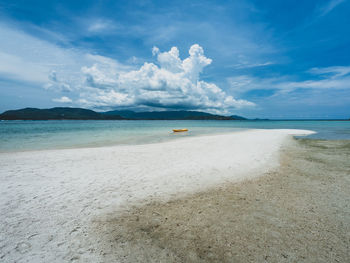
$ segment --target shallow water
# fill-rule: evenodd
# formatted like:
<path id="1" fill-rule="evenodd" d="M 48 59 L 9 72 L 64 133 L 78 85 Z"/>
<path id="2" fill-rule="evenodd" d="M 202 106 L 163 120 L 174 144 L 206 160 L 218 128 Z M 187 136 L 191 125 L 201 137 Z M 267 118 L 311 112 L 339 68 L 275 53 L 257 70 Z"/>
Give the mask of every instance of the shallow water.
<path id="1" fill-rule="evenodd" d="M 62 121 L 0 121 L 0 152 L 19 151 L 50 149 L 104 146 L 122 144 L 139 144 L 160 142 L 179 138 L 187 136 L 201 136 L 199 135 L 233 132 L 254 128 L 263 129 L 304 129 L 316 131 L 317 133 L 308 137 L 315 139 L 344 140 L 350 140 L 350 121 L 201 121 L 197 120 L 181 121 L 96 121 L 76 121 L 64 120 Z M 175 128 L 188 128 L 190 132 L 175 134 L 171 131 Z"/>

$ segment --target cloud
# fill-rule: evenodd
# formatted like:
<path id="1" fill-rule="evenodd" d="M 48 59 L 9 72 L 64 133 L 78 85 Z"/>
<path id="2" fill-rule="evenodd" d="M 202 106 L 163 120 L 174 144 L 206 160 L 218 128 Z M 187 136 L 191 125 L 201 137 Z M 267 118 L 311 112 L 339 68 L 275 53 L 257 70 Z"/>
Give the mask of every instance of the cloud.
<path id="1" fill-rule="evenodd" d="M 110 21 L 104 20 L 98 20 L 94 21 L 89 25 L 87 30 L 90 32 L 96 33 L 99 32 L 104 32 L 102 31 L 113 29 L 113 25 Z"/>
<path id="2" fill-rule="evenodd" d="M 154 46 L 152 49 L 152 54 L 153 56 L 157 55 L 160 51 L 158 47 Z"/>
<path id="3" fill-rule="evenodd" d="M 317 68 L 313 68 L 309 70 L 310 73 L 318 75 L 327 75 L 331 78 L 337 78 L 345 76 L 349 74 L 350 74 L 350 66 L 332 66 L 334 67 Z"/>
<path id="4" fill-rule="evenodd" d="M 63 96 L 61 98 L 57 98 L 53 99 L 54 102 L 63 103 L 72 103 L 72 101 L 69 97 Z"/>
<path id="5" fill-rule="evenodd" d="M 218 113 L 227 113 L 235 109 L 254 106 L 254 103 L 234 98 L 216 85 L 200 79 L 200 75 L 206 67 L 212 63 L 212 59 L 205 57 L 203 48 L 197 44 L 191 46 L 185 59 L 181 59 L 178 48 L 173 46 L 168 52 L 162 52 L 155 46 L 152 51 L 157 60 L 156 64 L 146 62 L 141 66 L 123 64 L 116 60 L 105 56 L 94 55 L 82 49 L 65 48 L 34 37 L 18 29 L 0 23 L 0 33 L 7 41 L 0 42 L 0 75 L 13 80 L 44 87 L 48 91 L 58 93 L 65 98 L 67 93 L 72 97 L 79 97 L 71 103 L 79 106 L 91 108 L 117 108 L 150 109 L 154 110 L 171 109 L 202 110 Z M 54 102 L 69 102 L 61 97 Z"/>
<path id="6" fill-rule="evenodd" d="M 339 5 L 344 2 L 346 1 L 344 0 L 331 0 L 326 4 L 324 5 L 319 7 L 317 10 L 319 16 L 323 16 L 329 13 L 330 12 Z"/>
<path id="7" fill-rule="evenodd" d="M 288 75 L 273 77 L 258 77 L 250 75 L 244 75 L 228 78 L 229 92 L 237 96 L 244 96 L 256 101 L 257 107 L 236 112 L 236 114 L 241 114 L 248 117 L 254 118 L 258 112 L 261 117 L 284 119 L 282 118 L 335 118 L 333 114 L 338 114 L 336 118 L 344 118 L 348 116 L 343 112 L 349 112 L 350 99 L 350 66 L 332 66 L 334 67 L 313 68 L 308 70 L 302 74 L 297 74 L 307 77 L 303 80 L 295 80 L 296 77 Z"/>
<path id="8" fill-rule="evenodd" d="M 269 66 L 275 64 L 275 63 L 268 61 L 267 62 L 257 63 L 253 63 L 243 62 L 233 65 L 229 66 L 230 68 L 239 69 L 245 69 L 261 67 Z"/>
<path id="9" fill-rule="evenodd" d="M 125 67 L 120 67 L 116 61 L 109 59 L 99 59 L 95 64 L 90 67 L 83 67 L 82 72 L 85 76 L 85 85 L 80 94 L 80 99 L 78 103 L 86 107 L 139 107 L 143 108 L 205 110 L 213 112 L 228 112 L 233 109 L 250 106 L 254 106 L 254 103 L 244 100 L 238 100 L 227 94 L 215 84 L 206 82 L 200 79 L 200 74 L 206 66 L 210 65 L 212 60 L 205 57 L 203 48 L 197 44 L 190 46 L 188 57 L 182 60 L 179 56 L 179 51 L 177 47 L 173 47 L 167 52 L 160 52 L 158 48 L 154 47 L 152 53 L 157 56 L 158 65 L 151 63 L 144 63 L 138 70 L 129 70 Z"/>
<path id="10" fill-rule="evenodd" d="M 81 31 L 80 30 L 80 34 L 88 36 L 96 36 L 101 35 L 105 36 L 109 35 L 118 34 L 125 28 L 122 25 L 117 22 L 113 20 L 102 18 L 93 18 L 89 17 L 87 18 L 75 18 L 75 20 L 80 27 Z"/>
<path id="11" fill-rule="evenodd" d="M 237 76 L 228 78 L 227 80 L 231 88 L 230 90 L 235 94 L 240 94 L 252 90 L 275 90 L 279 93 L 289 93 L 297 89 L 312 89 L 316 90 L 323 89 L 336 89 L 341 90 L 350 89 L 350 66 L 332 66 L 334 67 L 312 68 L 306 72 L 310 74 L 309 79 L 301 81 L 293 81 L 290 76 L 277 77 L 273 78 L 260 78 L 247 75 Z"/>
<path id="12" fill-rule="evenodd" d="M 53 90 L 57 92 L 69 92 L 73 91 L 73 89 L 70 84 L 59 79 L 58 79 L 56 71 L 52 70 L 48 76 L 48 78 L 49 82 L 44 85 L 44 88 L 49 90 Z"/>
<path id="13" fill-rule="evenodd" d="M 21 79 L 22 81 L 26 81 L 36 83 L 41 83 L 47 80 L 47 72 L 45 67 L 39 64 L 34 63 L 26 60 L 21 57 L 14 54 L 4 53 L 0 51 L 0 75 L 3 75 L 5 78 L 15 80 Z"/>
<path id="14" fill-rule="evenodd" d="M 84 51 L 71 48 L 63 48 L 56 45 L 32 36 L 18 29 L 12 27 L 0 22 L 0 35 L 7 41 L 0 41 L 0 74 L 6 78 L 11 80 L 24 82 L 30 84 L 43 85 L 52 80 L 47 79 L 49 78 L 52 71 L 60 72 L 60 76 L 64 74 L 69 78 L 69 82 L 72 82 L 72 73 L 79 72 L 83 63 L 85 64 L 89 63 Z"/>

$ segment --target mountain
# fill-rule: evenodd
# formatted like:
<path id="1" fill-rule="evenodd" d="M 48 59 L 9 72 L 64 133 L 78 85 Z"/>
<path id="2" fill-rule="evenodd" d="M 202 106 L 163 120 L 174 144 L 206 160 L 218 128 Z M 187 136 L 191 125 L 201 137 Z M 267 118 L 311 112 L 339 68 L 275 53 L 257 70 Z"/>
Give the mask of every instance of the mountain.
<path id="1" fill-rule="evenodd" d="M 119 115 L 123 117 L 123 118 L 132 119 L 133 119 L 133 118 L 135 114 L 135 112 L 134 111 L 126 110 L 116 110 L 112 111 L 102 112 L 102 114 L 107 115 Z"/>
<path id="2" fill-rule="evenodd" d="M 230 117 L 236 120 L 246 120 L 248 119 L 241 116 L 235 115 L 233 115 Z"/>
<path id="3" fill-rule="evenodd" d="M 104 115 L 91 110 L 78 108 L 60 107 L 48 109 L 27 108 L 16 110 L 12 110 L 6 111 L 0 115 L 0 120 L 59 120 L 63 119 L 72 120 L 117 120 L 124 119 L 120 116 L 116 115 Z"/>
<path id="4" fill-rule="evenodd" d="M 235 116 L 227 117 L 229 116 L 214 115 L 209 113 L 196 111 L 162 111 L 144 112 L 122 111 L 117 110 L 115 111 L 109 111 L 101 114 L 108 115 L 112 115 L 112 116 L 116 114 L 121 116 L 126 119 L 145 120 L 233 120 L 244 119 L 243 117 Z"/>
<path id="5" fill-rule="evenodd" d="M 104 112 L 99 113 L 92 110 L 79 108 L 59 107 L 48 109 L 27 108 L 16 110 L 10 110 L 0 114 L 0 120 L 60 120 L 64 119 L 71 120 L 119 120 L 123 119 L 136 120 L 244 120 L 245 118 L 238 116 L 228 116 L 214 115 L 209 113 L 196 111 L 164 111 L 142 112 L 137 112 L 126 110 L 120 110 Z"/>

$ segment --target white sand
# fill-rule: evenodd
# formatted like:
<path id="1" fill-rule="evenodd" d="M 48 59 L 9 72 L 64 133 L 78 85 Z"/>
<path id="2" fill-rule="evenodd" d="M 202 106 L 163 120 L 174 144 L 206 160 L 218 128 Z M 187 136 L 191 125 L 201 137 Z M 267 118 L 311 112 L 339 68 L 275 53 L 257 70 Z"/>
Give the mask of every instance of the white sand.
<path id="1" fill-rule="evenodd" d="M 251 130 L 229 134 L 187 138 L 157 144 L 43 151 L 11 153 L 0 153 L 0 192 L 1 196 L 0 201 L 0 262 L 63 262 L 76 260 L 82 262 L 101 262 L 101 252 L 97 250 L 96 240 L 87 234 L 91 221 L 98 216 L 127 209 L 132 205 L 146 199 L 155 198 L 167 199 L 213 186 L 262 174 L 278 166 L 278 153 L 282 144 L 289 135 L 311 134 L 311 131 L 293 130 Z"/>

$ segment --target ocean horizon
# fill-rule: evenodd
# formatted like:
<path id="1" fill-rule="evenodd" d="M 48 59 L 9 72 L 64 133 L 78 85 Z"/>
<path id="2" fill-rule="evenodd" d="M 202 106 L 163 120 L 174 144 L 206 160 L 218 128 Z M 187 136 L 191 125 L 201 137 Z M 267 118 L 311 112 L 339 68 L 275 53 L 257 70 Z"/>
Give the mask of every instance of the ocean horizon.
<path id="1" fill-rule="evenodd" d="M 237 132 L 250 129 L 296 129 L 311 130 L 317 133 L 305 137 L 311 139 L 334 140 L 350 140 L 350 121 L 324 120 L 251 120 L 237 121 L 195 120 L 60 120 L 38 121 L 17 121 L 0 121 L 0 152 L 10 152 L 55 149 L 79 148 L 86 147 L 97 147 L 119 145 L 126 145 L 145 144 L 162 142 L 187 137 Z M 176 134 L 171 131 L 176 128 L 186 128 L 190 130 L 184 133 Z"/>

